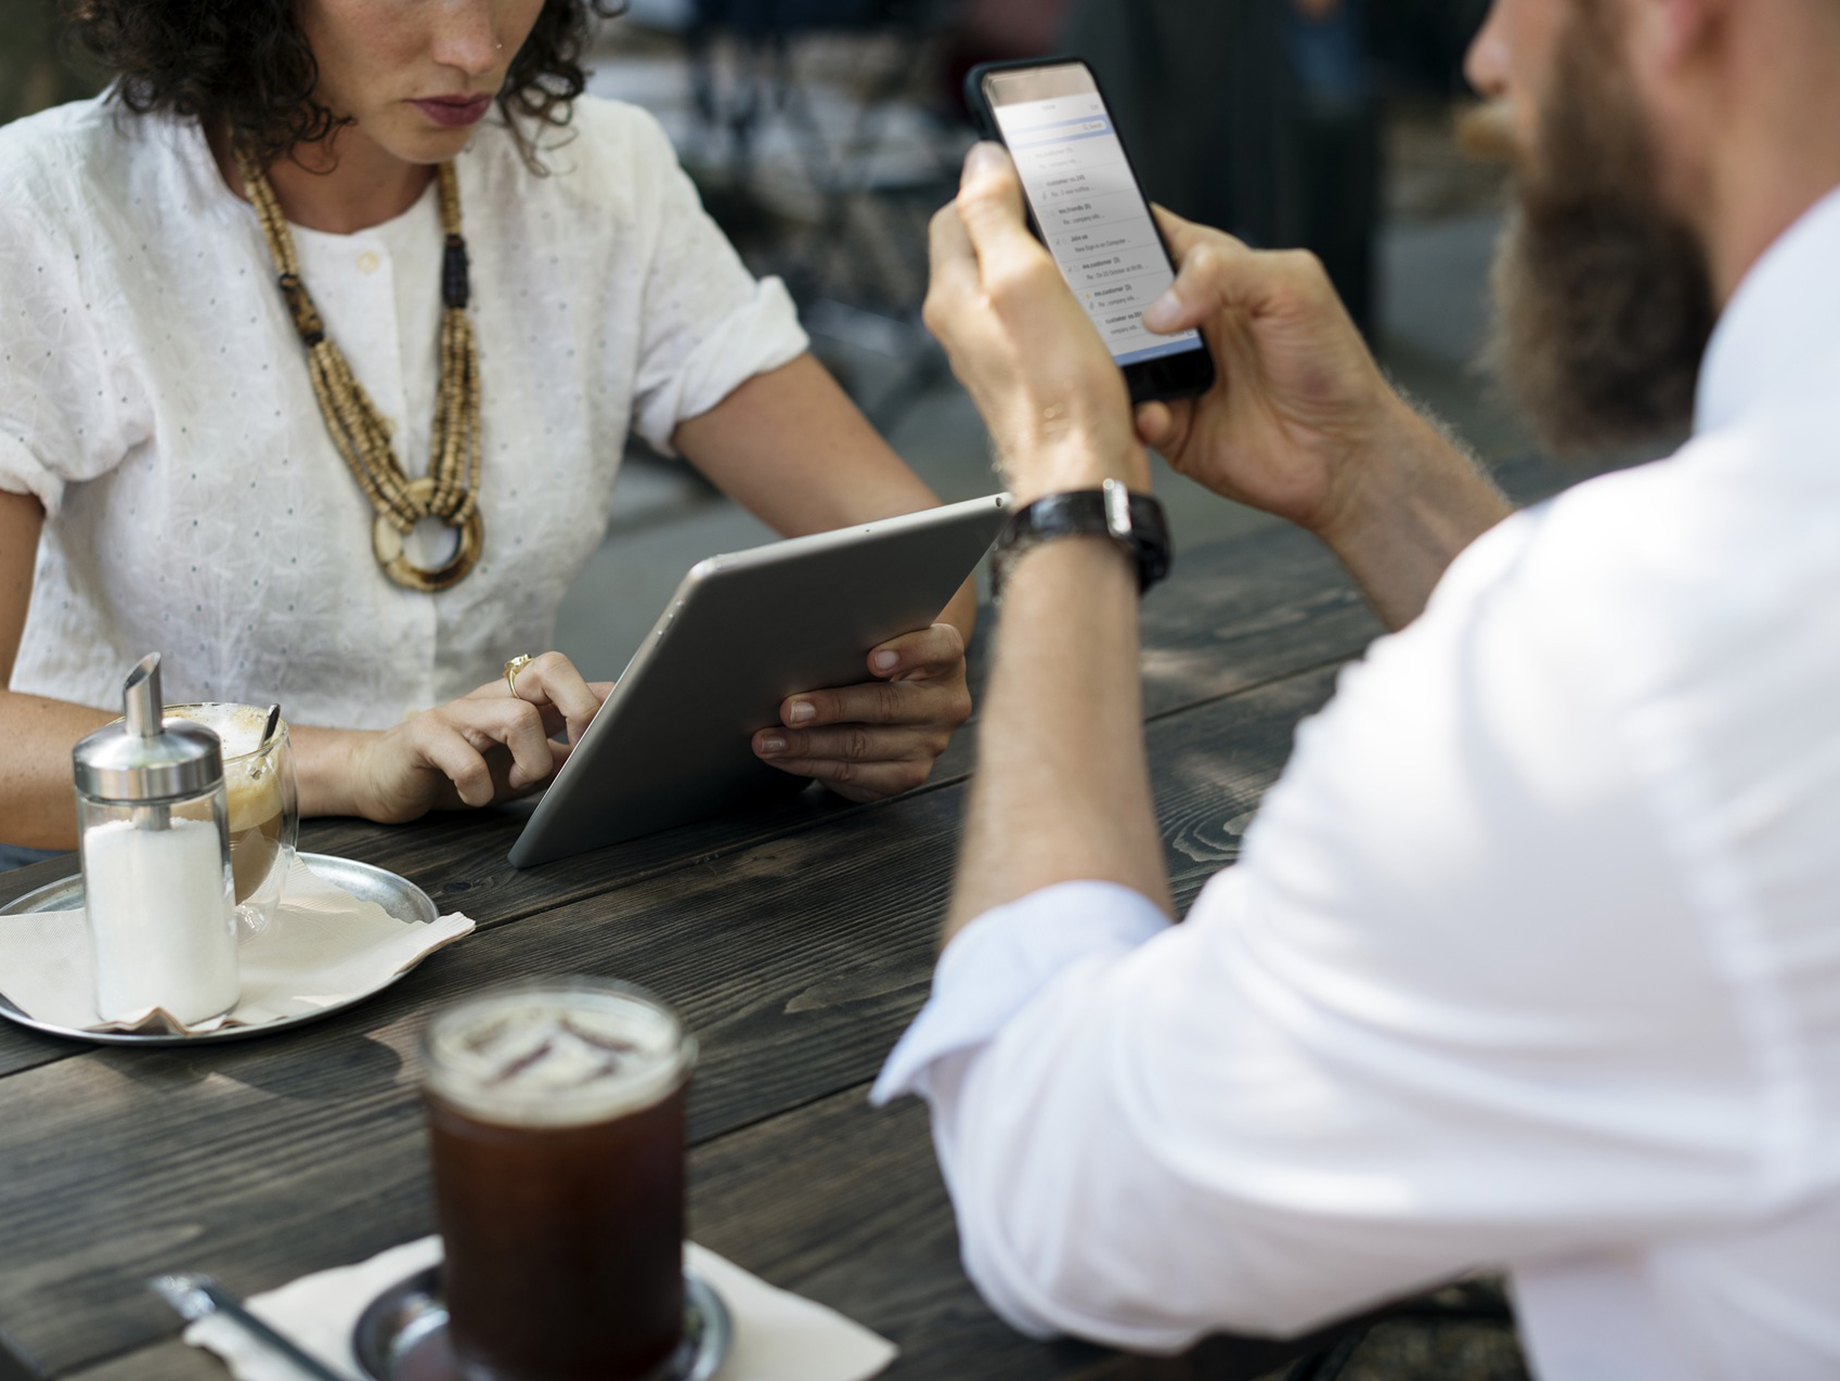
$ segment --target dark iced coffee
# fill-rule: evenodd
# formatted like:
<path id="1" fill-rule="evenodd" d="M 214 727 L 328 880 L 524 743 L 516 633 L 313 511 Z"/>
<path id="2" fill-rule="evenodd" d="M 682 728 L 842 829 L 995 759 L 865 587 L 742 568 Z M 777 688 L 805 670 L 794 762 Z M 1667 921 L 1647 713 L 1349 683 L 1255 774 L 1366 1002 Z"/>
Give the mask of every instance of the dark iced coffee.
<path id="1" fill-rule="evenodd" d="M 635 1381 L 650 1375 L 678 1344 L 683 1324 L 681 1246 L 684 1230 L 685 1104 L 695 1045 L 671 1010 L 643 991 L 615 984 L 566 980 L 494 991 L 437 1014 L 425 1038 L 426 1082 L 434 1187 L 445 1252 L 443 1275 L 452 1339 L 463 1376 L 475 1381 Z"/>

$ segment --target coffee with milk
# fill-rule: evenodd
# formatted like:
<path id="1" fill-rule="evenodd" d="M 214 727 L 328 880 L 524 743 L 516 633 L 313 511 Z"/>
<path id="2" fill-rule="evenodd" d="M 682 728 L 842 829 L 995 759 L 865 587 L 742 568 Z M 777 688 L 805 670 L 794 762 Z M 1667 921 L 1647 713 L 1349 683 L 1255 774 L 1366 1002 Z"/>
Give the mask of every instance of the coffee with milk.
<path id="1" fill-rule="evenodd" d="M 292 832 L 288 828 L 294 795 L 288 775 L 285 728 L 280 726 L 265 746 L 263 737 L 268 712 L 255 706 L 229 703 L 209 703 L 166 707 L 166 718 L 198 722 L 216 733 L 221 741 L 228 810 L 230 847 L 237 905 L 243 905 L 260 892 L 278 865 L 286 865 L 282 847 Z"/>

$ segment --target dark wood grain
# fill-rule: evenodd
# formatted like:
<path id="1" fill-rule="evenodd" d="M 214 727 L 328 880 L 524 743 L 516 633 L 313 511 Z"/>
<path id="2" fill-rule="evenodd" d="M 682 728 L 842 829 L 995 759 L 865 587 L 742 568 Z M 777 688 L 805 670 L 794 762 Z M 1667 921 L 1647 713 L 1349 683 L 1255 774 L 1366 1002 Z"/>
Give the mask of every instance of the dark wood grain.
<path id="1" fill-rule="evenodd" d="M 1213 1336 L 1182 1358 L 1129 1358 L 1070 1340 L 1041 1343 L 1014 1332 L 988 1309 L 962 1271 L 952 1209 L 933 1156 L 925 1109 L 915 1098 L 878 1111 L 867 1104 L 867 1086 L 859 1086 L 720 1140 L 693 1155 L 692 1236 L 777 1285 L 827 1304 L 897 1342 L 903 1353 L 886 1374 L 890 1381 L 1048 1381 L 1057 1377 L 1091 1381 L 1249 1381 L 1335 1337 L 1340 1325 L 1295 1342 Z"/>
<path id="2" fill-rule="evenodd" d="M 69 1381 L 225 1381 L 228 1371 L 213 1355 L 190 1347 L 175 1336 L 129 1351 L 69 1374 Z"/>
<path id="3" fill-rule="evenodd" d="M 962 1272 L 951 1207 L 933 1157 L 925 1110 L 916 1099 L 879 1111 L 867 1106 L 867 1085 L 858 1085 L 698 1148 L 691 1156 L 691 1237 L 772 1283 L 828 1305 L 897 1342 L 902 1353 L 885 1376 L 893 1381 L 1179 1381 L 1258 1377 L 1299 1351 L 1301 1345 L 1221 1338 L 1208 1340 L 1188 1359 L 1125 1358 L 1070 1340 L 1038 1342 L 1013 1331 L 988 1309 Z M 223 1374 L 211 1358 L 168 1339 L 75 1373 L 79 1381 L 205 1381 Z"/>
<path id="4" fill-rule="evenodd" d="M 372 1005 L 269 1040 L 170 1051 L 102 1049 L 0 1081 L 0 1161 L 10 1172 L 0 1187 L 5 1261 L 0 1263 L 0 1321 L 56 1374 L 168 1334 L 174 1324 L 138 1283 L 163 1268 L 204 1267 L 242 1292 L 271 1288 L 300 1273 L 365 1256 L 430 1229 L 419 1112 L 413 1088 L 413 1042 L 426 1005 L 514 975 L 570 971 L 618 975 L 648 984 L 681 1006 L 703 1043 L 692 1132 L 702 1142 L 864 1082 L 925 996 L 963 790 L 954 787 L 837 818 L 826 831 L 760 844 L 481 933 L 441 954 Z M 1239 832 L 1287 754 L 1293 722 L 1327 697 L 1331 673 L 1318 670 L 1158 721 L 1148 733 L 1176 892 L 1185 899 L 1237 852 Z"/>
<path id="5" fill-rule="evenodd" d="M 886 1375 L 893 1381 L 926 1379 L 1075 1377 L 1105 1354 L 1073 1342 L 1044 1345 L 1013 1332 L 989 1311 L 962 1272 L 951 1208 L 933 1158 L 925 1107 L 911 1098 L 880 1112 L 866 1106 L 867 1086 L 856 1087 L 723 1139 L 693 1156 L 692 1236 L 774 1284 L 828 1304 L 898 1343 L 903 1355 Z"/>

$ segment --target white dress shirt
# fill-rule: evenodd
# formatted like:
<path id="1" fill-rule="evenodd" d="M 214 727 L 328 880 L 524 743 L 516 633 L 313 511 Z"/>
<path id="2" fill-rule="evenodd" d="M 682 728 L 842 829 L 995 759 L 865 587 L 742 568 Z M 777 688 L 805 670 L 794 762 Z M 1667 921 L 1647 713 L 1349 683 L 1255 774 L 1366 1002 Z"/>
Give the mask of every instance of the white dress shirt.
<path id="1" fill-rule="evenodd" d="M 1498 525 L 1453 563 L 1421 618 L 1344 671 L 1333 703 L 1298 730 L 1293 758 L 1246 837 L 1239 864 L 1213 879 L 1176 927 L 1133 891 L 1086 881 L 1049 888 L 975 920 L 944 951 L 930 1002 L 890 1058 L 875 1095 L 925 1094 L 971 1277 L 1002 1316 L 1032 1334 L 1064 1331 L 1140 1350 L 1177 1350 L 1208 1331 L 1291 1334 L 1484 1265 L 1508 1270 L 1531 1359 L 1545 1381 L 1809 1380 L 1840 1376 L 1840 192 L 1807 213 L 1754 267 L 1720 321 L 1703 370 L 1694 438 L 1672 459 L 1591 481 Z"/>
<path id="2" fill-rule="evenodd" d="M 11 687 L 95 706 L 118 707 L 122 675 L 146 652 L 161 651 L 168 699 L 280 700 L 294 723 L 380 728 L 487 682 L 510 655 L 549 648 L 560 600 L 602 537 L 629 428 L 664 449 L 679 422 L 710 409 L 746 378 L 789 361 L 807 347 L 787 294 L 775 279 L 757 284 L 702 209 L 659 126 L 638 109 L 583 96 L 565 133 L 545 133 L 547 177 L 532 174 L 495 118 L 456 160 L 481 373 L 483 559 L 460 583 L 432 597 L 391 584 L 372 555 L 373 511 L 331 441 L 253 209 L 229 191 L 195 122 L 130 114 L 102 101 L 74 103 L 0 129 L 0 489 L 37 494 L 47 510 L 30 612 Z M 386 224 L 345 236 L 292 228 L 305 282 L 360 383 L 394 427 L 397 459 L 411 476 L 425 473 L 437 383 L 442 233 L 435 187 Z"/>

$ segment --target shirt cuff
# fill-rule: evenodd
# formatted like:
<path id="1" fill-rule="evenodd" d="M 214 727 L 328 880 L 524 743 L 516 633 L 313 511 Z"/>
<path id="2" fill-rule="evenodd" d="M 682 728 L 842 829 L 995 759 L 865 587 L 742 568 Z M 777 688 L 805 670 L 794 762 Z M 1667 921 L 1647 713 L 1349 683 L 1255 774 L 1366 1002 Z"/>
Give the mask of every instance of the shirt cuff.
<path id="1" fill-rule="evenodd" d="M 1168 928 L 1171 921 L 1141 893 L 1120 884 L 1088 880 L 1055 884 L 978 916 L 950 941 L 939 960 L 929 1001 L 890 1054 L 869 1097 L 878 1107 L 906 1093 L 929 1094 L 932 1066 L 946 1057 L 965 1054 L 985 1044 L 1061 972 L 1079 961 L 1125 954 Z"/>
<path id="2" fill-rule="evenodd" d="M 56 516 L 63 495 L 64 481 L 41 462 L 24 441 L 0 429 L 0 488 L 11 492 L 32 494 L 38 498 L 48 517 Z"/>

